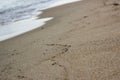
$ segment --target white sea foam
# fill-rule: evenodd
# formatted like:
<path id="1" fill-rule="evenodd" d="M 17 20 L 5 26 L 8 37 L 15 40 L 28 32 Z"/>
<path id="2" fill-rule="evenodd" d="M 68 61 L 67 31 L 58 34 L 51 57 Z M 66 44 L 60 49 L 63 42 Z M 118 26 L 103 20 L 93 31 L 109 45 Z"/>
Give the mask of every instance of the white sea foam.
<path id="1" fill-rule="evenodd" d="M 38 28 L 42 26 L 47 22 L 45 21 L 48 21 L 54 18 L 51 17 L 49 18 L 45 18 L 37 20 L 35 19 L 37 18 L 33 18 L 20 21 L 13 23 L 9 25 L 4 25 L 6 26 L 1 27 L 0 32 L 0 41 L 2 41 L 13 37 L 17 36 L 21 34 L 23 34 L 34 29 Z"/>

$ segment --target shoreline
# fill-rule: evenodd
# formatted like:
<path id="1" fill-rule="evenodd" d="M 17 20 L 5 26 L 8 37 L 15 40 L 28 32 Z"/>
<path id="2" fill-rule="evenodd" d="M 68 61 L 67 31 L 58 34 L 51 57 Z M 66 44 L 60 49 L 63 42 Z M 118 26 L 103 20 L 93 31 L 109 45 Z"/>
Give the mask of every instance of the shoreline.
<path id="1" fill-rule="evenodd" d="M 83 2 L 81 1 L 76 1 L 78 2 L 74 2 L 61 5 L 54 7 L 43 10 L 41 11 L 44 13 L 40 14 L 42 13 L 36 15 L 37 18 L 35 19 L 37 20 L 46 18 L 53 17 L 53 18 L 52 20 L 48 21 L 45 22 L 45 25 L 39 27 L 35 29 L 24 33 L 11 38 L 7 39 L 3 41 L 0 41 L 0 43 L 8 41 L 12 39 L 16 39 L 15 38 L 25 35 L 26 34 L 30 35 L 28 34 L 37 30 L 37 29 L 41 30 L 48 24 L 52 24 L 52 22 L 56 21 L 54 19 L 55 18 L 57 17 L 52 14 L 48 14 L 47 11 L 58 8 L 71 5 L 72 4 L 78 3 L 79 2 Z M 49 16 L 48 17 L 48 15 L 49 15 Z M 28 18 L 28 20 L 29 20 L 29 19 Z"/>
<path id="2" fill-rule="evenodd" d="M 46 7 L 45 9 L 39 11 L 36 15 L 36 16 L 34 16 L 28 19 L 22 20 L 12 23 L 8 25 L 3 26 L 3 29 L 2 27 L 0 32 L 2 33 L 0 33 L 1 37 L 0 38 L 0 42 L 11 39 L 12 38 L 19 36 L 26 33 L 27 32 L 37 29 L 41 27 L 47 23 L 45 22 L 48 22 L 50 18 L 50 20 L 54 17 L 49 17 L 41 18 L 37 17 L 38 15 L 42 15 L 40 14 L 45 10 L 52 9 L 50 8 L 58 7 L 63 5 L 77 2 L 82 1 L 80 0 L 76 0 L 74 1 L 66 2 L 66 1 L 62 3 L 60 2 L 57 3 L 52 6 L 49 6 L 49 8 Z M 20 27 L 21 25 L 22 27 L 23 28 Z M 6 30 L 9 29 L 11 30 Z M 29 24 L 26 24 L 27 23 Z M 3 32 L 4 31 L 6 32 Z"/>
<path id="3" fill-rule="evenodd" d="M 118 5 L 114 5 L 115 2 L 111 0 L 84 0 L 76 3 L 72 3 L 49 9 L 43 11 L 44 13 L 38 17 L 42 18 L 47 17 L 52 17 L 53 15 L 54 19 L 52 20 L 47 22 L 43 27 L 26 33 L 26 34 L 4 41 L 0 43 L 0 79 L 3 80 L 20 80 L 18 79 L 27 80 L 81 80 L 119 80 L 120 78 L 120 53 L 120 43 L 119 45 L 120 39 L 120 31 L 119 33 L 120 27 L 120 22 L 119 24 L 120 18 L 119 19 L 120 15 L 119 16 L 120 10 L 120 1 L 116 0 L 115 0 Z"/>

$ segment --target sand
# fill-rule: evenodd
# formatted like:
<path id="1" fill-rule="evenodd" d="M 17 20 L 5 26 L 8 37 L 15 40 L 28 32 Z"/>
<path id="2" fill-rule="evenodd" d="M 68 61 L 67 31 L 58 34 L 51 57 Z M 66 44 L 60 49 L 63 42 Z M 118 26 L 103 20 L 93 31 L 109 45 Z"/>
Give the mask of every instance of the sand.
<path id="1" fill-rule="evenodd" d="M 43 15 L 39 16 L 40 18 L 49 17 L 56 17 L 51 21 L 47 22 L 47 24 L 41 28 L 35 30 L 27 33 L 23 35 L 4 41 L 0 43 L 0 80 L 120 80 L 120 26 L 120 13 L 120 1 L 118 0 L 83 0 L 83 1 L 66 5 L 57 7 L 51 9 L 45 10 Z"/>

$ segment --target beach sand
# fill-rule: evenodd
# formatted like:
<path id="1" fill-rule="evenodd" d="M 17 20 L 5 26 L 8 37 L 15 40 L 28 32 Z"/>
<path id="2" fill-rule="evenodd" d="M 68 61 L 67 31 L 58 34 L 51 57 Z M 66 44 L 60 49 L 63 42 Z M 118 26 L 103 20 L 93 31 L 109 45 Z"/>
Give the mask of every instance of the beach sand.
<path id="1" fill-rule="evenodd" d="M 46 10 L 45 9 L 43 14 L 39 16 L 40 18 L 49 17 L 54 17 L 54 19 L 50 21 L 48 21 L 46 25 L 45 25 L 41 28 L 31 31 L 23 35 L 4 41 L 0 43 L 0 80 L 120 80 L 120 4 L 119 6 L 120 2 L 119 0 L 84 0 L 82 1 L 65 5 Z"/>

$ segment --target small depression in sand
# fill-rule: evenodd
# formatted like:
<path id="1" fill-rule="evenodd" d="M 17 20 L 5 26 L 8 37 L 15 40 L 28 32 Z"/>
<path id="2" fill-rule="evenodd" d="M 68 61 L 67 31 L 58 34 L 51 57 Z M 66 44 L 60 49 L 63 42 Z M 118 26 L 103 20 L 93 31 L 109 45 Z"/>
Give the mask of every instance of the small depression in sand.
<path id="1" fill-rule="evenodd" d="M 48 21 L 54 18 L 51 17 L 47 18 L 37 19 L 37 17 L 35 17 L 33 18 L 20 21 L 7 25 L 1 27 L 0 30 L 0 41 L 6 40 L 14 37 L 25 33 L 29 31 L 33 30 L 42 26 Z"/>

